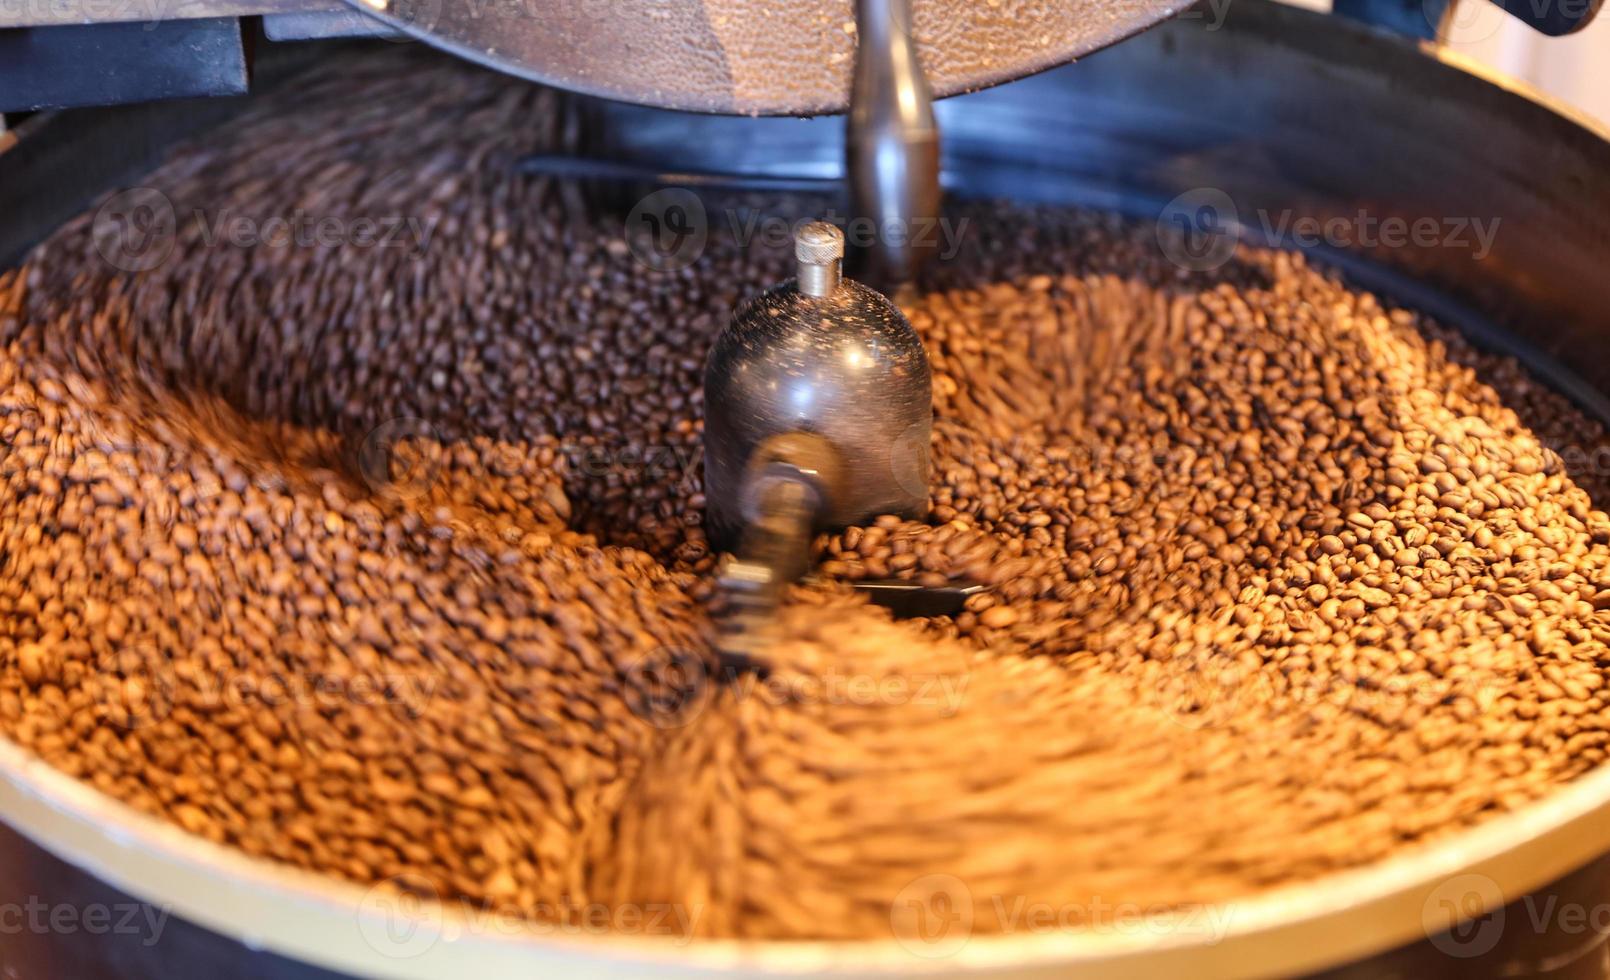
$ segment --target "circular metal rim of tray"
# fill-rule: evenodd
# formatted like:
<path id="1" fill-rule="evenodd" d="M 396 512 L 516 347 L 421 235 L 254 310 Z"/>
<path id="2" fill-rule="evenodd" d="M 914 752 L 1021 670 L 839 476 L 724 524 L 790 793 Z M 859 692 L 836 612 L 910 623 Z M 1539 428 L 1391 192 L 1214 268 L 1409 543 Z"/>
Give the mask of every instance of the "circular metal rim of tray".
<path id="1" fill-rule="evenodd" d="M 0 738 L 0 811 L 14 828 L 47 850 L 112 885 L 223 935 L 318 966 L 363 975 L 405 977 L 524 974 L 549 966 L 637 976 L 648 968 L 681 975 L 741 970 L 791 976 L 986 971 L 1019 975 L 1101 977 L 1188 971 L 1192 976 L 1272 975 L 1311 971 L 1368 956 L 1423 937 L 1427 901 L 1450 875 L 1486 875 L 1511 901 L 1610 850 L 1610 767 L 1602 767 L 1532 804 L 1453 837 L 1377 863 L 1221 906 L 1224 935 L 1087 932 L 974 937 L 952 956 L 931 961 L 913 956 L 892 940 L 818 943 L 699 940 L 683 946 L 639 938 L 578 939 L 538 928 L 485 927 L 441 905 L 428 906 L 424 920 L 439 930 L 439 939 L 416 956 L 390 959 L 365 940 L 365 929 L 384 929 L 390 921 L 358 886 L 254 858 L 190 835 L 172 824 L 135 811 Z M 1579 125 L 1597 139 L 1610 141 L 1610 133 L 1515 81 L 1453 55 L 1428 49 L 1427 55 Z"/>
<path id="2" fill-rule="evenodd" d="M 740 44 L 722 45 L 717 25 L 743 15 L 749 0 L 661 0 L 661 5 L 684 19 L 658 47 L 674 51 L 719 49 L 719 65 L 686 64 L 680 74 L 663 64 L 651 70 L 642 40 L 642 5 L 605 5 L 580 18 L 561 4 L 457 4 L 436 0 L 344 0 L 348 5 L 398 31 L 464 59 L 507 74 L 591 96 L 669 109 L 739 115 L 820 115 L 846 110 L 854 46 L 833 23 L 854 18 L 849 4 L 812 0 L 788 8 L 794 23 L 780 25 L 775 37 L 788 39 L 786 61 L 751 54 Z M 1092 0 L 1100 16 L 1084 17 L 1085 4 L 1036 5 L 1033 17 L 1022 17 L 1021 3 L 980 4 L 970 0 L 917 0 L 918 48 L 934 95 L 941 98 L 987 88 L 1074 61 L 1132 36 L 1189 8 L 1196 0 Z M 981 51 L 956 42 L 956 37 L 967 30 L 993 38 Z M 923 23 L 946 23 L 945 37 L 926 44 Z M 992 60 L 999 50 L 1019 52 L 1005 61 Z"/>
<path id="3" fill-rule="evenodd" d="M 1502 896 L 1487 912 L 1581 866 L 1610 847 L 1610 767 L 1602 767 L 1537 802 L 1454 837 L 1377 863 L 1203 910 L 1223 931 L 1171 928 L 1163 918 L 1131 925 L 1124 931 L 1085 930 L 973 937 L 945 958 L 924 959 L 891 940 L 821 942 L 651 939 L 615 935 L 580 938 L 494 916 L 472 916 L 429 901 L 407 922 L 409 941 L 390 950 L 373 939 L 397 928 L 395 913 L 370 889 L 257 858 L 188 834 L 177 826 L 134 810 L 0 738 L 0 804 L 11 826 L 55 855 L 129 894 L 242 943 L 325 968 L 362 976 L 408 978 L 530 975 L 533 970 L 586 968 L 595 975 L 639 976 L 646 968 L 687 975 L 733 972 L 794 976 L 989 971 L 996 975 L 1067 975 L 1094 978 L 1170 975 L 1221 977 L 1304 973 L 1371 955 L 1426 936 L 1422 923 L 1439 886 L 1455 875 L 1486 876 Z"/>

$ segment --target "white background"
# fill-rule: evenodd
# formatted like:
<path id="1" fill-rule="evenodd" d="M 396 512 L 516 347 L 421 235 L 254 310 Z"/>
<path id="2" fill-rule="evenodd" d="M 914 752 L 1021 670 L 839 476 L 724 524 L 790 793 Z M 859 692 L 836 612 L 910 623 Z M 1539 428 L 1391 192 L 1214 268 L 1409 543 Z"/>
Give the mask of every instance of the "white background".
<path id="1" fill-rule="evenodd" d="M 1562 38 L 1551 38 L 1538 34 L 1487 0 L 1456 0 L 1455 14 L 1442 37 L 1447 46 L 1531 84 L 1610 125 L 1610 1 L 1599 17 L 1580 33 Z M 1295 4 L 1313 9 L 1330 10 L 1331 0 L 1289 0 Z"/>

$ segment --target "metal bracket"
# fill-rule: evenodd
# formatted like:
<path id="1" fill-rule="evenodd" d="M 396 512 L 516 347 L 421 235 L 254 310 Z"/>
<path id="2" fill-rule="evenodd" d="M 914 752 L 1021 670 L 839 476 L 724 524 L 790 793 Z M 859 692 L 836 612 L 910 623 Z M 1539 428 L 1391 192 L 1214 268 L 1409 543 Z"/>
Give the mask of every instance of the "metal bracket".
<path id="1" fill-rule="evenodd" d="M 0 31 L 0 112 L 154 101 L 187 97 L 245 94 L 249 78 L 239 21 L 234 18 L 107 24 Z"/>

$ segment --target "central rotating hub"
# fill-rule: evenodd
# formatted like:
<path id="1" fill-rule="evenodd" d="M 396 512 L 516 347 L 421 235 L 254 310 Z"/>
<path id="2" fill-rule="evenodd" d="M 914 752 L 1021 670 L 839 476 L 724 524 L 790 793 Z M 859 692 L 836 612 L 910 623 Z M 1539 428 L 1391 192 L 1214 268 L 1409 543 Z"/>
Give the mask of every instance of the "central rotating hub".
<path id="1" fill-rule="evenodd" d="M 744 529 L 761 518 L 745 508 L 755 449 L 774 437 L 797 433 L 813 436 L 834 455 L 840 476 L 829 491 L 817 491 L 810 529 L 821 530 L 863 522 L 884 513 L 918 517 L 927 509 L 932 394 L 929 364 L 920 340 L 902 313 L 881 294 L 841 275 L 844 235 L 831 224 L 814 221 L 796 234 L 797 277 L 770 289 L 742 308 L 711 349 L 705 376 L 705 476 L 709 535 L 715 546 L 729 551 L 740 545 Z"/>

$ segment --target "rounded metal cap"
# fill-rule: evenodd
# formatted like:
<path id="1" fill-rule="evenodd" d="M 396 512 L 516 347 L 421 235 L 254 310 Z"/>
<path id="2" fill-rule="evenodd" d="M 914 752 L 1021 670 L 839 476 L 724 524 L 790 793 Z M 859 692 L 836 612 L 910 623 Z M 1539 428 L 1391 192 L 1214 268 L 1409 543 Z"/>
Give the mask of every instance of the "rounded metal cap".
<path id="1" fill-rule="evenodd" d="M 811 294 L 803 284 L 783 283 L 741 307 L 710 349 L 704 380 L 706 534 L 713 545 L 724 550 L 739 542 L 754 513 L 746 510 L 744 488 L 759 467 L 761 476 L 789 470 L 820 489 L 818 527 L 843 527 L 888 513 L 919 517 L 928 507 L 932 413 L 932 372 L 920 337 L 890 300 L 851 279 L 842 279 L 830 295 Z M 837 270 L 837 259 L 822 267 L 804 267 Z"/>

